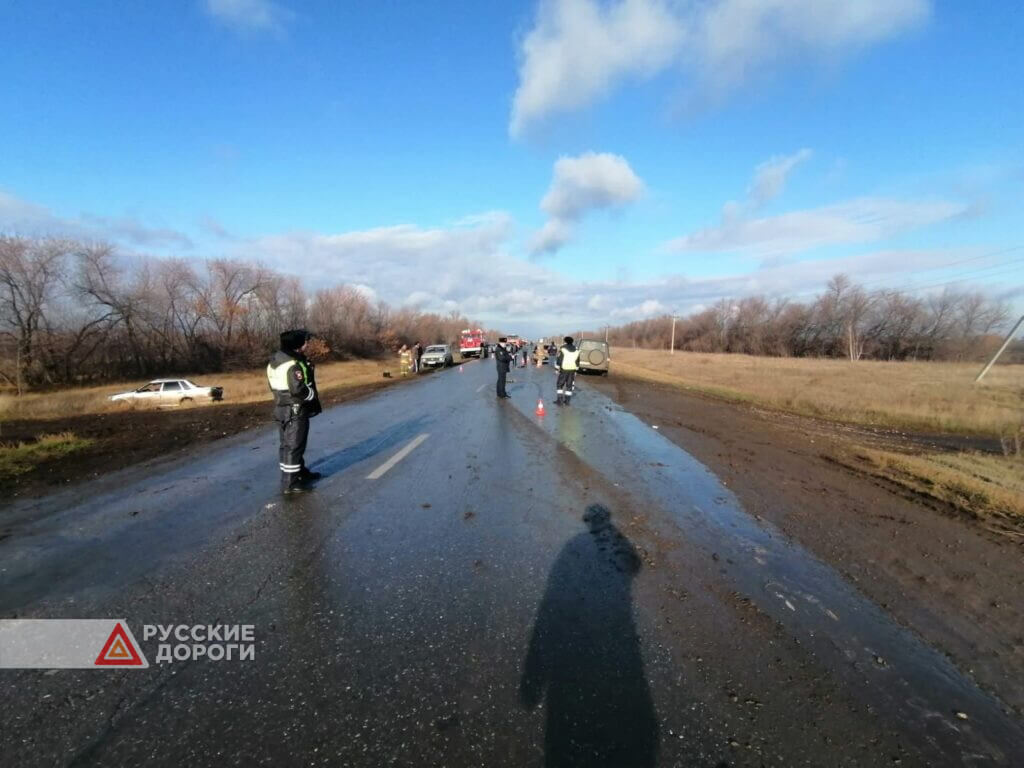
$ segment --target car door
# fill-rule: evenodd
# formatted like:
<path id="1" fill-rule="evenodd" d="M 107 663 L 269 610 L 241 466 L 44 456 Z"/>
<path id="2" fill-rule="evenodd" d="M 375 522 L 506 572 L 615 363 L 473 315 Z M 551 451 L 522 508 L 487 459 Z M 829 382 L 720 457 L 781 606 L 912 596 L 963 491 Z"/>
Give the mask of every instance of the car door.
<path id="1" fill-rule="evenodd" d="M 161 390 L 161 384 L 152 382 L 135 391 L 130 399 L 146 402 L 152 402 L 160 398 Z"/>
<path id="2" fill-rule="evenodd" d="M 179 381 L 163 382 L 160 397 L 161 402 L 169 403 L 170 402 L 178 402 L 182 396 L 182 387 Z"/>

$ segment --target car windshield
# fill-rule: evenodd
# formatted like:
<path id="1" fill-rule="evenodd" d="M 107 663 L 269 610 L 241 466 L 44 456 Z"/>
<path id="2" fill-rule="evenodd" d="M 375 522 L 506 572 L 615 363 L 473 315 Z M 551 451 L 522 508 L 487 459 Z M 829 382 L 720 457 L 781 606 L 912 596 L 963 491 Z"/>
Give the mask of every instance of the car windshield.
<path id="1" fill-rule="evenodd" d="M 443 353 L 446 349 L 442 346 L 431 346 L 426 349 L 426 353 Z"/>
<path id="2" fill-rule="evenodd" d="M 155 392 L 160 390 L 160 384 L 150 383 L 139 388 L 136 392 Z"/>

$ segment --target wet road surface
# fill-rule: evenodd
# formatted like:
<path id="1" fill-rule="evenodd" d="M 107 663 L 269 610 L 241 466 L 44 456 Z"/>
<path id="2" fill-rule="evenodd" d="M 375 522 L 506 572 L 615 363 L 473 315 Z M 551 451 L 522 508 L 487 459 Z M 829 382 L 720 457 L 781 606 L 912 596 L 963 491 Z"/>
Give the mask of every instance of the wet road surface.
<path id="1" fill-rule="evenodd" d="M 10 765 L 445 765 L 449 766 L 1016 765 L 1024 753 L 1024 727 L 939 653 L 902 628 L 823 563 L 741 509 L 727 487 L 678 447 L 583 383 L 569 408 L 553 406 L 554 376 L 548 367 L 513 370 L 509 401 L 495 400 L 490 360 L 472 363 L 329 410 L 313 421 L 307 462 L 326 475 L 311 494 L 290 500 L 277 497 L 276 432 L 269 427 L 205 447 L 190 457 L 133 468 L 45 499 L 19 502 L 0 511 L 9 538 L 0 542 L 0 618 L 125 618 L 139 639 L 144 624 L 253 624 L 257 641 L 254 661 L 155 663 L 156 640 L 140 643 L 152 666 L 144 671 L 0 671 L 4 702 L 0 748 Z M 543 395 L 548 413 L 533 413 Z"/>

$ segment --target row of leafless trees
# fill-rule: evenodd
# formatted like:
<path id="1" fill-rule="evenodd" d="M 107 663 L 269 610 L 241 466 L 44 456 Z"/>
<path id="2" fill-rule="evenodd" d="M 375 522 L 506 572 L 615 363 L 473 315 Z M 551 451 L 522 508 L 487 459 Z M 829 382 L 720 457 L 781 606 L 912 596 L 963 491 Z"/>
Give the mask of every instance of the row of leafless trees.
<path id="1" fill-rule="evenodd" d="M 261 265 L 223 259 L 199 262 L 176 259 L 126 259 L 109 245 L 66 240 L 0 236 L 0 387 L 24 389 L 184 372 L 206 372 L 263 365 L 281 330 L 297 327 L 313 327 L 326 341 L 335 357 L 372 356 L 393 350 L 403 343 L 453 342 L 469 321 L 455 313 L 444 316 L 390 308 L 349 287 L 326 288 L 308 296 L 296 277 L 281 274 Z"/>
<path id="2" fill-rule="evenodd" d="M 735 300 L 723 299 L 711 307 L 676 321 L 675 347 L 681 350 L 742 353 L 757 355 L 868 358 L 892 360 L 975 360 L 996 342 L 994 335 L 1005 328 L 1009 314 L 1007 306 L 977 291 L 946 291 L 922 297 L 894 290 L 867 291 L 842 274 L 831 279 L 825 291 L 808 304 L 758 296 Z M 608 329 L 612 344 L 668 349 L 672 333 L 672 317 L 664 316 Z"/>

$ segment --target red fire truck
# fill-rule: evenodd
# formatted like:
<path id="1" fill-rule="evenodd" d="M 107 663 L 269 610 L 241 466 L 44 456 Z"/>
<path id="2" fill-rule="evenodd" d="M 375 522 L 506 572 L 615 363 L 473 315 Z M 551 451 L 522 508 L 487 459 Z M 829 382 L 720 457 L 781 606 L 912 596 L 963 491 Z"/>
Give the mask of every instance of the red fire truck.
<path id="1" fill-rule="evenodd" d="M 472 357 L 482 357 L 486 355 L 486 351 L 488 344 L 483 329 L 466 329 L 461 331 L 459 344 L 460 352 L 463 358 Z"/>

